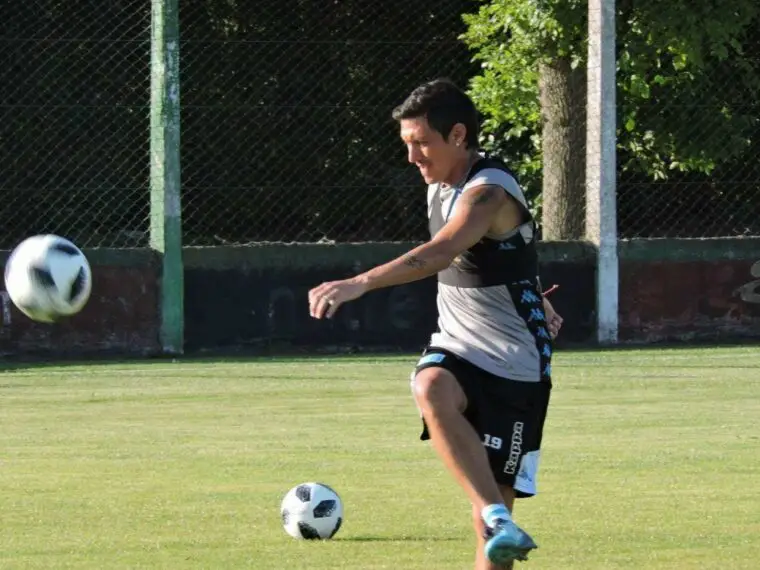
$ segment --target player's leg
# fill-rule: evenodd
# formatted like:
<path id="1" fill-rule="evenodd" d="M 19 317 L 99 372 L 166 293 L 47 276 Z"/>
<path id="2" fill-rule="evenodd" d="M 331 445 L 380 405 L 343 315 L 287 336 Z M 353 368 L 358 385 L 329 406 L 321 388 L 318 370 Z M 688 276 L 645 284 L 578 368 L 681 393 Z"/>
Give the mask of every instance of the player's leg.
<path id="1" fill-rule="evenodd" d="M 452 372 L 444 368 L 430 366 L 417 371 L 413 385 L 415 400 L 424 420 L 434 448 L 449 471 L 464 490 L 475 507 L 480 512 L 488 505 L 502 503 L 501 494 L 490 469 L 487 455 L 479 435 L 464 415 L 468 402 L 464 391 Z"/>
<path id="2" fill-rule="evenodd" d="M 551 387 L 549 383 L 534 383 L 518 382 L 492 377 L 483 377 L 481 383 L 484 397 L 481 412 L 481 428 L 492 443 L 487 449 L 490 468 L 500 488 L 510 512 L 509 516 L 493 523 L 486 519 L 484 525 L 486 539 L 484 543 L 484 556 L 493 566 L 485 566 L 487 570 L 505 568 L 513 560 L 526 560 L 528 553 L 536 547 L 535 541 L 512 521 L 511 512 L 515 497 L 531 497 L 537 493 L 536 482 L 542 436 Z"/>
<path id="3" fill-rule="evenodd" d="M 512 561 L 506 563 L 502 565 L 498 565 L 488 560 L 485 554 L 486 535 L 488 530 L 482 517 L 481 511 L 473 506 L 472 512 L 474 529 L 476 534 L 477 540 L 475 563 L 475 570 L 513 570 L 514 566 Z M 503 485 L 499 485 L 505 505 L 512 515 L 514 512 L 515 491 L 511 486 Z"/>
<path id="4" fill-rule="evenodd" d="M 505 505 L 484 445 L 487 432 L 479 432 L 473 426 L 479 423 L 479 411 L 484 405 L 480 384 L 483 371 L 449 353 L 434 349 L 425 354 L 418 364 L 413 380 L 413 389 L 417 405 L 421 412 L 426 428 L 434 447 L 448 469 L 467 494 L 475 508 L 479 509 L 485 522 L 494 532 L 487 545 L 490 558 L 499 562 L 515 559 L 523 559 L 528 551 L 535 547 L 533 540 L 512 522 L 509 510 Z M 501 447 L 501 440 L 488 439 L 487 445 Z"/>

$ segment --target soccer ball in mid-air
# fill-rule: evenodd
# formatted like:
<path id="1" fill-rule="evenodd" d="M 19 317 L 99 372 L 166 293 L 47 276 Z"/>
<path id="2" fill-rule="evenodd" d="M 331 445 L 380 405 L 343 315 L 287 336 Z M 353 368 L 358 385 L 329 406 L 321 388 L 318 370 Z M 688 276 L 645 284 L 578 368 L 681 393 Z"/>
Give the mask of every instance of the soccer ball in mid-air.
<path id="1" fill-rule="evenodd" d="M 314 482 L 308 482 L 297 485 L 288 492 L 282 501 L 281 508 L 282 523 L 285 530 L 289 535 L 296 539 L 317 540 L 330 539 L 336 534 L 341 526 L 343 517 L 343 508 L 341 500 L 335 491 L 326 485 Z"/>
<path id="2" fill-rule="evenodd" d="M 10 299 L 19 310 L 33 320 L 48 323 L 54 322 L 64 317 L 76 314 L 85 306 L 91 293 L 92 281 L 91 269 L 87 259 L 80 249 L 67 239 L 54 235 L 37 235 L 29 238 L 20 243 L 11 253 L 6 263 L 5 272 L 5 286 Z"/>

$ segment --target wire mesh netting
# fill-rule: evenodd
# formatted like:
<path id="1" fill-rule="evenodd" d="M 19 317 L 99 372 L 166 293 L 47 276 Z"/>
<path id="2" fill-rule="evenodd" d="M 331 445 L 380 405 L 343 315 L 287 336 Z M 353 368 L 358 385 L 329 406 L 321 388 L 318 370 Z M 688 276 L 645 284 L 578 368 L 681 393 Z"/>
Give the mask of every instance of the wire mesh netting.
<path id="1" fill-rule="evenodd" d="M 6 4 L 0 24 L 0 220 L 0 247 L 9 248 L 30 234 L 54 232 L 72 238 L 81 246 L 147 246 L 148 217 L 150 54 L 151 5 L 143 0 L 112 2 L 26 0 Z"/>
<path id="2" fill-rule="evenodd" d="M 445 75 L 464 87 L 482 69 L 460 37 L 466 28 L 461 14 L 476 12 L 484 3 L 474 0 L 369 3 L 349 0 L 325 4 L 303 0 L 252 2 L 206 0 L 179 3 L 183 243 L 192 246 L 277 242 L 319 242 L 416 241 L 426 238 L 423 183 L 414 167 L 409 165 L 390 112 L 417 84 Z M 103 3 L 90 0 L 31 0 L 9 4 L 0 26 L 0 248 L 9 248 L 31 233 L 58 232 L 85 247 L 148 247 L 150 167 L 151 3 L 146 0 L 125 0 Z M 619 61 L 618 126 L 618 224 L 620 237 L 691 237 L 760 235 L 760 33 L 741 38 L 741 56 L 708 64 L 698 75 L 673 72 L 667 81 L 646 80 L 646 97 L 631 98 L 631 75 Z M 570 101 L 545 85 L 540 103 L 544 132 L 524 133 L 523 137 L 543 137 L 543 177 L 529 181 L 533 197 L 542 189 L 546 221 L 569 228 L 560 232 L 581 236 L 584 213 L 583 122 L 567 115 L 567 109 L 583 108 L 585 97 L 568 88 Z M 514 162 L 527 160 L 523 154 L 503 157 Z M 625 27 L 619 22 L 620 41 L 625 41 Z"/>
<path id="3" fill-rule="evenodd" d="M 645 83 L 632 85 L 633 75 L 619 80 L 618 139 L 618 180 L 617 185 L 619 238 L 652 237 L 691 238 L 760 235 L 760 67 L 760 37 L 755 28 L 732 42 L 736 53 L 725 59 L 714 56 L 706 60 L 697 72 L 679 71 L 672 57 L 662 53 Z M 645 96 L 631 97 L 632 86 L 641 91 Z"/>
<path id="4" fill-rule="evenodd" d="M 293 1 L 251 5 L 210 3 L 181 5 L 183 122 L 183 202 L 184 244 L 193 245 L 276 241 L 293 242 L 399 241 L 425 239 L 424 206 L 418 174 L 406 165 L 390 112 L 414 86 L 427 79 L 445 74 L 464 86 L 481 71 L 459 37 L 465 29 L 461 14 L 475 12 L 483 3 L 463 0 L 372 5 L 349 1 L 331 4 L 329 10 L 312 2 Z M 651 88 L 651 97 L 633 102 L 620 96 L 619 125 L 618 212 L 621 237 L 696 237 L 759 234 L 760 170 L 757 165 L 759 135 L 757 99 L 738 80 L 740 68 L 718 64 L 707 70 L 715 75 L 691 83 Z M 552 84 L 552 73 L 542 73 L 543 137 L 543 221 L 562 228 L 544 233 L 582 237 L 585 214 L 583 151 L 585 144 L 584 112 L 567 112 L 579 108 L 573 73 L 585 84 L 585 69 L 568 73 L 568 81 Z M 626 136 L 634 119 L 636 137 Z"/>
<path id="5" fill-rule="evenodd" d="M 461 13 L 477 3 L 472 1 L 370 3 L 345 1 L 328 4 L 293 0 L 274 3 L 181 3 L 180 12 L 182 67 L 182 133 L 184 243 L 191 246 L 254 242 L 383 241 L 422 239 L 425 231 L 424 186 L 418 173 L 409 166 L 390 112 L 418 83 L 444 74 L 465 87 L 473 66 L 466 48 L 456 37 L 464 30 Z"/>

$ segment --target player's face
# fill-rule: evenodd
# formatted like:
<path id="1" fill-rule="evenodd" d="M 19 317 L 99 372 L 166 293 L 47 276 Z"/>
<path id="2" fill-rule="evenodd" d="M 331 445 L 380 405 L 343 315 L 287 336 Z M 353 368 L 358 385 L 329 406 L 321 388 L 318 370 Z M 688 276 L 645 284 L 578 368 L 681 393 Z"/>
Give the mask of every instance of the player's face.
<path id="1" fill-rule="evenodd" d="M 461 159 L 462 149 L 446 139 L 438 132 L 430 127 L 425 117 L 409 119 L 400 120 L 401 137 L 407 147 L 408 161 L 416 165 L 427 184 L 446 182 L 452 171 Z"/>

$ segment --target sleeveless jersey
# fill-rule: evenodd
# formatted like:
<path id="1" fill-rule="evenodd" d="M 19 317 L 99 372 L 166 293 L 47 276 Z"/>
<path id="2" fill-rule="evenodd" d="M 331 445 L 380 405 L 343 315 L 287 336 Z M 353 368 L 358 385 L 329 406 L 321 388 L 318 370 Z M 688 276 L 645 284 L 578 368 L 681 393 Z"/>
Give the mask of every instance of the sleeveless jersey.
<path id="1" fill-rule="evenodd" d="M 433 237 L 443 226 L 456 208 L 459 200 L 470 189 L 484 185 L 498 185 L 521 205 L 524 216 L 522 225 L 504 235 L 488 235 L 455 259 L 450 267 L 438 273 L 438 329 L 431 337 L 430 346 L 446 349 L 484 370 L 498 376 L 517 381 L 534 382 L 551 382 L 552 341 L 547 329 L 538 274 L 538 262 L 535 241 L 536 225 L 528 209 L 524 195 L 515 177 L 503 163 L 495 158 L 481 157 L 472 167 L 461 185 L 449 187 L 435 184 L 428 186 L 428 211 L 430 232 Z"/>

